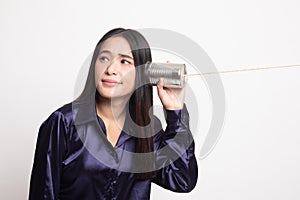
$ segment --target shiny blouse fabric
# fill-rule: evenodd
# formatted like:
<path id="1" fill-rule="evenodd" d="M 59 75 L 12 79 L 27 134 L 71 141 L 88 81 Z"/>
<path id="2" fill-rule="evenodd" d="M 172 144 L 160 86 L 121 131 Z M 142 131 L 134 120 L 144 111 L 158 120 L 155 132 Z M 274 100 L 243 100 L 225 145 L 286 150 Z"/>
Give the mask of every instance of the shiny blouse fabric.
<path id="1" fill-rule="evenodd" d="M 192 135 L 189 129 L 189 116 L 185 105 L 182 110 L 171 111 L 165 110 L 165 114 L 167 125 L 165 132 L 162 128 L 160 121 L 156 118 L 154 124 L 157 131 L 154 137 L 155 160 L 158 167 L 155 178 L 143 180 L 137 179 L 134 172 L 130 171 L 132 164 L 127 156 L 128 152 L 134 152 L 136 138 L 132 132 L 134 130 L 130 124 L 126 121 L 122 132 L 115 147 L 110 144 L 105 135 L 105 125 L 100 117 L 96 116 L 95 104 L 90 102 L 70 103 L 63 106 L 51 114 L 42 124 L 39 130 L 30 182 L 29 200 L 94 200 L 98 199 L 105 200 L 145 200 L 150 198 L 151 181 L 152 182 L 166 189 L 177 192 L 190 192 L 196 185 L 198 174 L 197 162 L 194 153 L 194 143 Z M 160 151 L 166 147 L 168 147 L 166 151 Z"/>

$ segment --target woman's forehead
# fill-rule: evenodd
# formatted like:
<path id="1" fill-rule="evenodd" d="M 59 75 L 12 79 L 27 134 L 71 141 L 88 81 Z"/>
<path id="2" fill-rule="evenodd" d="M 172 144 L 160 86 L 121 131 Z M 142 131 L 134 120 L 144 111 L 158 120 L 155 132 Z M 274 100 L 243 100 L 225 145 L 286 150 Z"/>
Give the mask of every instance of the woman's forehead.
<path id="1" fill-rule="evenodd" d="M 128 42 L 125 38 L 121 37 L 111 37 L 104 41 L 104 42 L 101 48 L 100 49 L 100 53 L 103 52 L 110 52 L 113 54 L 117 54 L 115 55 L 122 54 L 128 54 L 132 55 L 130 46 Z"/>

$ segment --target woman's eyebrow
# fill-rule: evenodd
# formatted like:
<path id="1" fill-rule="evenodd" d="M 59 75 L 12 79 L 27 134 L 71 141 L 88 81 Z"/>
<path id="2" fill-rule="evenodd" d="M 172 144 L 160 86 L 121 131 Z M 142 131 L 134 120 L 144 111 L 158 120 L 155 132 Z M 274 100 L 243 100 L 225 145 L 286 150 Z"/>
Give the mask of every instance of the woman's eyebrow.
<path id="1" fill-rule="evenodd" d="M 108 50 L 103 50 L 99 52 L 99 54 L 103 53 L 107 53 L 112 54 L 112 52 Z"/>
<path id="2" fill-rule="evenodd" d="M 130 56 L 125 54 L 120 54 L 119 52 L 119 56 L 131 59 L 132 60 L 134 59 Z"/>
<path id="3" fill-rule="evenodd" d="M 128 58 L 132 60 L 133 60 L 133 57 L 130 56 L 126 54 L 119 53 L 118 55 L 122 57 Z M 108 50 L 103 50 L 99 52 L 99 55 L 103 53 L 114 54 L 110 51 Z"/>

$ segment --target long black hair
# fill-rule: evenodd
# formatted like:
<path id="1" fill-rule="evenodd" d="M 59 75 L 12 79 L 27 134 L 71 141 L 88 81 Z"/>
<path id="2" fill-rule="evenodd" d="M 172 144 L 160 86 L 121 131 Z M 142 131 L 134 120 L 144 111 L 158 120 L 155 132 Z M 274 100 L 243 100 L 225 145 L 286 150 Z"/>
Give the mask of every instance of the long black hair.
<path id="1" fill-rule="evenodd" d="M 137 138 L 136 148 L 136 153 L 150 153 L 151 156 L 146 159 L 141 158 L 136 160 L 134 164 L 138 165 L 143 163 L 143 166 L 151 166 L 153 169 L 153 171 L 142 173 L 136 174 L 139 179 L 147 179 L 155 176 L 154 168 L 155 169 L 154 155 L 153 138 L 152 136 L 154 131 L 153 126 L 151 123 L 153 118 L 153 89 L 151 85 L 146 83 L 144 84 L 139 84 L 144 81 L 143 78 L 136 73 L 136 84 L 139 85 L 130 98 L 129 103 L 129 112 L 132 119 L 135 124 L 144 128 L 138 130 L 141 137 Z M 146 62 L 152 62 L 152 57 L 150 47 L 148 43 L 142 34 L 135 30 L 129 29 L 120 28 L 116 28 L 107 32 L 100 40 L 97 44 L 95 48 L 90 66 L 86 83 L 82 93 L 75 101 L 86 100 L 92 98 L 96 98 L 97 95 L 99 95 L 96 88 L 95 79 L 95 64 L 99 54 L 99 52 L 105 40 L 112 37 L 121 37 L 125 38 L 128 42 L 131 48 L 134 60 L 135 67 L 138 71 Z"/>

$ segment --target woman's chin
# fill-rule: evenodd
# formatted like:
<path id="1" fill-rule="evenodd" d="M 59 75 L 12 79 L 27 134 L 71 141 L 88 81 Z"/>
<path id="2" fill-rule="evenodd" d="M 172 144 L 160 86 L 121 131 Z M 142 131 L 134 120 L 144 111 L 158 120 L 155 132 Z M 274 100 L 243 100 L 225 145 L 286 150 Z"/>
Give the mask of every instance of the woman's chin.
<path id="1" fill-rule="evenodd" d="M 97 89 L 101 97 L 107 99 L 114 99 L 123 98 L 125 100 L 129 100 L 127 99 L 131 96 L 132 92 L 130 92 L 124 91 L 124 88 L 117 88 L 119 87 L 113 88 L 102 87 Z"/>
<path id="2" fill-rule="evenodd" d="M 115 100 L 119 100 L 128 101 L 128 100 L 131 95 L 132 94 L 120 94 L 113 92 L 114 93 L 102 92 L 101 91 L 100 95 L 102 99 L 111 100 L 111 101 Z"/>

